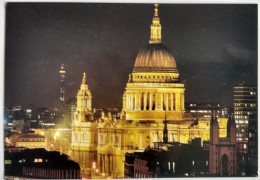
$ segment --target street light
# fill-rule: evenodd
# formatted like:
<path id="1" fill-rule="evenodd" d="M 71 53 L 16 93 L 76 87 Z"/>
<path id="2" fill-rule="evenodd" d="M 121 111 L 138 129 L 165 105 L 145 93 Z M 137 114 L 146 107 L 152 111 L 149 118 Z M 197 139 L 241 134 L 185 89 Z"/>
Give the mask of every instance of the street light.
<path id="1" fill-rule="evenodd" d="M 96 163 L 94 161 L 92 164 L 92 168 L 95 169 L 96 169 Z"/>
<path id="2" fill-rule="evenodd" d="M 58 131 L 54 134 L 57 136 L 61 135 L 60 134 Z"/>
<path id="3" fill-rule="evenodd" d="M 96 163 L 97 162 L 93 162 L 92 164 L 93 172 L 94 177 L 95 175 Z"/>

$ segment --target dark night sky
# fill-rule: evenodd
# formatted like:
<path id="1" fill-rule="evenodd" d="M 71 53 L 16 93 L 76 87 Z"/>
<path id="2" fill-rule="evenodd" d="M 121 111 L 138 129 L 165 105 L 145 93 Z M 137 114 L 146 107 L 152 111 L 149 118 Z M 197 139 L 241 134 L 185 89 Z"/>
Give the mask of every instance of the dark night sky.
<path id="1" fill-rule="evenodd" d="M 5 79 L 5 106 L 16 105 L 26 105 L 32 103 L 38 106 L 54 107 L 58 105 L 59 89 L 59 67 L 63 62 L 67 71 L 66 78 L 66 97 L 75 97 L 80 85 L 83 71 L 87 73 L 87 81 L 92 94 L 94 107 L 121 107 L 122 95 L 128 79 L 128 74 L 132 71 L 136 55 L 149 41 L 150 31 L 154 8 L 152 4 L 64 4 L 52 3 L 46 4 L 40 3 L 36 4 L 28 3 L 8 3 L 6 9 Z M 162 27 L 163 44 L 170 49 L 176 60 L 181 80 L 186 85 L 186 102 L 205 103 L 221 103 L 227 105 L 232 105 L 232 87 L 242 81 L 256 85 L 257 81 L 257 5 L 203 5 L 160 4 L 159 11 Z"/>

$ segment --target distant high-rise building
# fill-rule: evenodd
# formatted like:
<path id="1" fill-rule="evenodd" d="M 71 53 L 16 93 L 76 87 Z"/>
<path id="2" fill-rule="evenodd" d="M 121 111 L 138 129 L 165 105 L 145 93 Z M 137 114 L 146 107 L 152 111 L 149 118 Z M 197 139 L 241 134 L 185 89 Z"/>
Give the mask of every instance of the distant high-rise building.
<path id="1" fill-rule="evenodd" d="M 233 87 L 233 99 L 234 113 L 234 117 L 236 122 L 237 136 L 237 144 L 239 152 L 243 153 L 247 153 L 248 151 L 248 126 L 250 119 L 250 117 L 255 116 L 257 113 L 257 88 L 254 86 L 247 85 L 243 82 L 237 86 Z"/>
<path id="2" fill-rule="evenodd" d="M 60 68 L 60 72 L 59 70 L 60 74 L 61 81 L 60 88 L 60 100 L 62 106 L 65 100 L 65 92 L 64 83 L 66 71 L 65 70 L 64 64 L 62 64 Z"/>
<path id="3" fill-rule="evenodd" d="M 207 118 L 211 118 L 212 108 L 214 108 L 216 115 L 217 118 L 227 118 L 228 116 L 228 107 L 225 106 L 220 104 L 214 104 L 206 103 L 208 104 L 196 103 L 188 103 L 190 104 L 186 104 L 185 107 L 186 112 L 191 114 L 192 115 L 196 117 Z"/>

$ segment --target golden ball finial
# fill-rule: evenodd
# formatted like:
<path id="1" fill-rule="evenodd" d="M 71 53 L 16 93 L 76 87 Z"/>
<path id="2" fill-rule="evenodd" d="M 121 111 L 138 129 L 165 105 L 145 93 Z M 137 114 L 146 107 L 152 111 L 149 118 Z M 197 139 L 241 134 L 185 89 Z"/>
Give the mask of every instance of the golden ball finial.
<path id="1" fill-rule="evenodd" d="M 86 84 L 86 73 L 85 72 L 83 73 L 82 84 Z"/>
<path id="2" fill-rule="evenodd" d="M 155 10 L 154 16 L 158 16 L 158 8 L 159 4 L 157 3 L 154 4 L 155 8 L 154 10 Z"/>

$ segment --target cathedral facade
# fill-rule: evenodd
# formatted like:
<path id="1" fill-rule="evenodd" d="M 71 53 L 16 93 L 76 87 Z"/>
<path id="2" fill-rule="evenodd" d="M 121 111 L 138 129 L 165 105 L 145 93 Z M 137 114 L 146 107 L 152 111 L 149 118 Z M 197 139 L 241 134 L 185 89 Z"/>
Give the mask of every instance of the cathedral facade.
<path id="1" fill-rule="evenodd" d="M 136 58 L 134 68 L 129 77 L 123 96 L 123 105 L 120 119 L 114 119 L 111 115 L 105 116 L 104 114 L 97 122 L 92 120 L 91 94 L 86 83 L 86 76 L 84 74 L 80 90 L 77 95 L 77 108 L 75 114 L 75 118 L 72 124 L 72 142 L 71 144 L 72 150 L 81 152 L 76 159 L 81 164 L 81 171 L 89 177 L 93 171 L 93 167 L 105 176 L 115 178 L 124 178 L 124 163 L 125 153 L 142 152 L 148 147 L 153 147 L 153 142 L 163 142 L 163 130 L 164 126 L 163 121 L 167 119 L 168 135 L 168 142 L 174 141 L 182 143 L 188 143 L 190 139 L 200 138 L 204 141 L 209 141 L 210 137 L 210 118 L 203 118 L 193 117 L 185 112 L 185 86 L 180 80 L 176 62 L 173 56 L 170 52 L 162 43 L 161 28 L 160 19 L 158 13 L 158 6 L 156 3 L 151 28 L 151 34 L 149 44 L 139 52 Z M 227 118 L 218 118 L 219 124 L 219 134 L 221 138 L 227 135 L 226 131 L 227 127 Z"/>
<path id="2" fill-rule="evenodd" d="M 220 138 L 219 135 L 219 126 L 218 122 L 216 118 L 213 118 L 213 112 L 210 124 L 210 136 L 209 157 L 209 173 L 211 174 L 215 174 L 223 176 L 228 176 L 235 175 L 237 172 L 237 161 L 236 140 L 236 127 L 234 117 L 233 119 L 230 115 L 227 126 L 227 136 L 225 137 Z"/>

